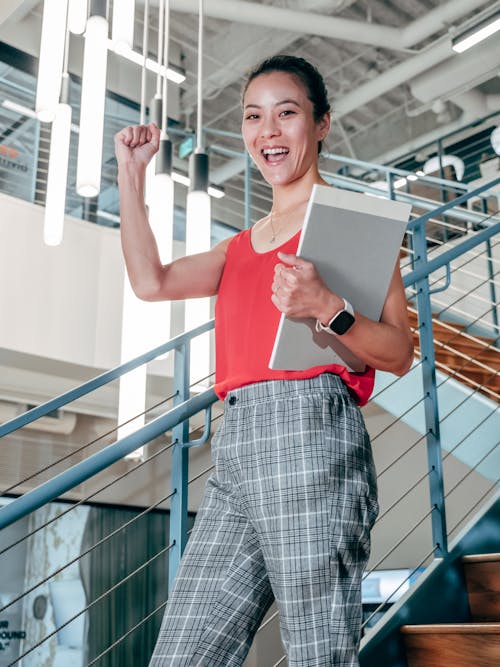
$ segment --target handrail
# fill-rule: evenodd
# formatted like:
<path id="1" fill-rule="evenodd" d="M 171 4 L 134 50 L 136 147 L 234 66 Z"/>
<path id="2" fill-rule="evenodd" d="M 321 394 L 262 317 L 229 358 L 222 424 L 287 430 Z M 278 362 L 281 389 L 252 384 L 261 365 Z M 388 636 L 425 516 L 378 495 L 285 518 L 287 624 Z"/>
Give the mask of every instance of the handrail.
<path id="1" fill-rule="evenodd" d="M 122 376 L 126 373 L 185 343 L 193 338 L 214 328 L 214 319 L 207 322 L 168 341 L 137 357 L 106 372 L 79 386 L 52 399 L 47 402 L 28 411 L 0 425 L 0 438 L 18 429 L 79 398 Z"/>
<path id="2" fill-rule="evenodd" d="M 387 190 L 382 190 L 370 184 L 351 177 L 333 173 L 322 170 L 322 175 L 329 183 L 338 187 L 346 187 L 350 190 L 365 193 L 369 193 L 376 196 L 385 196 L 389 194 Z M 461 208 L 456 208 L 458 197 L 446 203 L 451 205 L 448 208 L 448 216 L 458 220 L 475 224 L 484 224 L 488 216 L 481 212 L 468 210 Z M 405 202 L 430 211 L 430 217 L 436 216 L 436 201 L 406 192 L 403 190 L 395 189 L 394 196 L 396 200 Z M 492 187 L 491 182 L 486 185 L 460 196 L 465 196 L 465 201 L 477 195 L 478 191 L 482 192 Z"/>
<path id="3" fill-rule="evenodd" d="M 392 174 L 405 177 L 414 173 L 400 168 L 382 165 L 354 158 L 350 158 L 339 154 L 324 152 L 321 156 L 332 160 L 350 165 L 362 167 L 368 170 L 373 171 L 383 172 L 387 174 Z M 468 191 L 468 185 L 458 182 L 431 176 L 426 174 L 423 176 L 418 176 L 418 180 L 422 182 L 428 182 L 434 185 L 446 186 L 451 189 Z"/>
<path id="4" fill-rule="evenodd" d="M 428 276 L 436 270 L 449 264 L 449 262 L 487 240 L 500 232 L 500 221 L 493 225 L 484 229 L 470 237 L 462 241 L 457 245 L 442 253 L 437 257 L 429 261 L 425 258 L 421 258 L 422 265 L 408 273 L 403 278 L 403 282 L 405 287 L 409 286 L 426 276 Z"/>
<path id="5" fill-rule="evenodd" d="M 440 216 L 451 208 L 466 202 L 467 200 L 476 196 L 488 190 L 492 187 L 500 183 L 500 178 L 496 178 L 490 182 L 481 186 L 454 199 L 437 208 L 433 211 L 422 215 L 410 222 L 407 228 L 408 230 L 412 230 L 419 225 L 434 217 Z"/>
<path id="6" fill-rule="evenodd" d="M 4 528 L 66 492 L 108 467 L 153 439 L 211 405 L 218 400 L 213 388 L 208 390 L 181 403 L 131 434 L 109 445 L 102 450 L 94 454 L 14 500 L 0 509 L 0 529 Z"/>

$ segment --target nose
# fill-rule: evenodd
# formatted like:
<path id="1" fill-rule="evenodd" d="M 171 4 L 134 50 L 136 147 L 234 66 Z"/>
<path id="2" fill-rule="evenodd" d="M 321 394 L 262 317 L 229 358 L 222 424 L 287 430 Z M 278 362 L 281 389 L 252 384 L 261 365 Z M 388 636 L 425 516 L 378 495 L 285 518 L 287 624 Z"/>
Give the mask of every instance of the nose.
<path id="1" fill-rule="evenodd" d="M 278 135 L 280 132 L 278 125 L 275 120 L 273 116 L 263 118 L 261 126 L 261 137 L 266 138 Z"/>

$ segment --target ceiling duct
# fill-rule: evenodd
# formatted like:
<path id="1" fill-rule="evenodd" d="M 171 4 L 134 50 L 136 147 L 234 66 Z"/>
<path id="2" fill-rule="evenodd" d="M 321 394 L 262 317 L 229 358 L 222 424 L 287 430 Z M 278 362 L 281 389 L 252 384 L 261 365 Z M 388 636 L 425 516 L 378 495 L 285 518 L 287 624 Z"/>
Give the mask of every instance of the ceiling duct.
<path id="1" fill-rule="evenodd" d="M 413 78 L 409 84 L 412 95 L 417 99 L 423 102 L 430 102 L 436 99 L 442 99 L 454 92 L 458 93 L 465 89 L 474 87 L 496 75 L 500 66 L 500 50 L 498 40 L 494 38 L 486 41 L 458 56 L 453 55 L 445 61 L 429 70 Z"/>
<path id="2" fill-rule="evenodd" d="M 489 0 L 452 0 L 427 12 L 424 16 L 411 22 L 403 28 L 353 20 L 335 16 L 318 14 L 308 11 L 299 11 L 283 7 L 259 4 L 242 0 L 206 0 L 204 11 L 206 15 L 214 18 L 267 27 L 271 25 L 278 26 L 282 30 L 287 30 L 303 34 L 316 35 L 397 50 L 404 50 L 428 38 L 463 16 L 486 4 Z M 187 13 L 197 13 L 197 0 L 171 0 L 171 10 Z"/>

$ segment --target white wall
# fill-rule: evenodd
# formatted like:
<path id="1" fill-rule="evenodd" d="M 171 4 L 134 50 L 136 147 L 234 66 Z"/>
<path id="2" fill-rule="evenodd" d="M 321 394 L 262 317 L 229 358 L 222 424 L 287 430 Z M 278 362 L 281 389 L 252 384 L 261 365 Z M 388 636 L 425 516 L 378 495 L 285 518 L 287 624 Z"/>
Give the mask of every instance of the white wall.
<path id="1" fill-rule="evenodd" d="M 47 247 L 42 238 L 44 208 L 4 195 L 0 196 L 0 329 L 0 347 L 15 351 L 83 365 L 104 368 L 113 366 L 119 363 L 123 277 L 124 271 L 118 231 L 66 217 L 64 240 L 60 247 Z"/>

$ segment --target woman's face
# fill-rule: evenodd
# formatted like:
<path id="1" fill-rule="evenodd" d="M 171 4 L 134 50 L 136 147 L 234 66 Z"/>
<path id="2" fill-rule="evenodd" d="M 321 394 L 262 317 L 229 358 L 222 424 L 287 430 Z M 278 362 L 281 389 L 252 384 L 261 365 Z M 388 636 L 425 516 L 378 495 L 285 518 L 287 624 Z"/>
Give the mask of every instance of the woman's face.
<path id="1" fill-rule="evenodd" d="M 323 140 L 329 130 L 329 114 L 318 122 L 314 120 L 313 105 L 302 82 L 296 77 L 285 72 L 270 72 L 258 76 L 250 83 L 244 97 L 243 108 L 242 132 L 246 148 L 267 182 L 271 185 L 286 185 L 299 179 L 311 170 L 317 170 L 317 154 L 318 141 Z"/>

